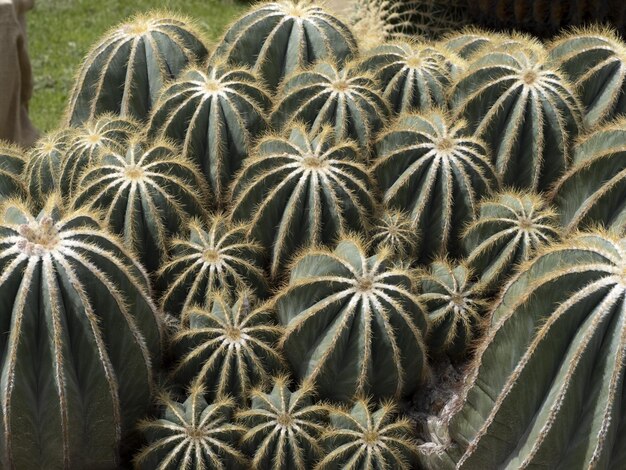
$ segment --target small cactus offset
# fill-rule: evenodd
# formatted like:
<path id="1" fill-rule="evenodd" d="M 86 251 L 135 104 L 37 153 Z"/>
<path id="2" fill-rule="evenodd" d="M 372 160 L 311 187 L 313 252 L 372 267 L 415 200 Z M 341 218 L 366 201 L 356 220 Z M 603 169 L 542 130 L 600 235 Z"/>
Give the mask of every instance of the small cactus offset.
<path id="1" fill-rule="evenodd" d="M 359 149 L 349 141 L 335 142 L 335 135 L 329 127 L 323 127 L 318 134 L 308 133 L 303 126 L 297 126 L 284 136 L 271 135 L 260 142 L 254 158 L 249 159 L 234 184 L 232 216 L 233 220 L 240 221 L 251 218 L 249 235 L 263 245 L 269 256 L 270 276 L 274 279 L 284 274 L 290 260 L 299 250 L 307 246 L 332 244 L 342 232 L 353 231 L 364 232 L 368 226 L 368 220 L 375 207 L 369 171 L 358 161 Z"/>
<path id="2" fill-rule="evenodd" d="M 370 144 L 376 133 L 385 123 L 389 114 L 388 105 L 380 94 L 379 82 L 375 80 L 372 74 L 359 69 L 357 64 L 349 64 L 342 68 L 327 62 L 322 62 L 309 69 L 295 74 L 286 80 L 281 89 L 280 100 L 276 105 L 271 120 L 276 129 L 288 129 L 298 122 L 302 122 L 315 134 L 327 125 L 333 128 L 338 142 L 348 139 L 355 140 L 367 155 L 370 148 Z"/>
<path id="3" fill-rule="evenodd" d="M 204 69 L 191 68 L 163 90 L 151 118 L 149 134 L 153 136 L 172 139 L 182 145 L 182 154 L 201 168 L 209 184 L 212 198 L 223 205 L 228 186 L 250 151 L 254 141 L 266 128 L 266 117 L 271 107 L 270 100 L 254 75 L 244 69 L 233 69 L 219 62 Z"/>
<path id="4" fill-rule="evenodd" d="M 505 191 L 481 202 L 478 217 L 467 227 L 463 237 L 463 244 L 467 258 L 467 263 L 478 277 L 482 288 L 492 293 L 505 284 L 517 267 L 531 259 L 541 248 L 559 240 L 561 230 L 558 223 L 557 213 L 539 196 L 533 193 L 525 192 Z"/>
<path id="5" fill-rule="evenodd" d="M 205 223 L 197 219 L 191 220 L 188 225 L 188 236 L 184 238 L 176 238 L 171 241 L 170 258 L 161 268 L 159 273 L 163 285 L 167 286 L 161 301 L 162 311 L 177 317 L 184 317 L 187 310 L 194 305 L 210 309 L 215 293 L 219 291 L 228 297 L 241 290 L 250 289 L 255 296 L 265 298 L 268 288 L 262 267 L 263 259 L 263 249 L 258 243 L 248 240 L 246 236 L 248 224 L 232 224 L 224 215 L 218 214 L 209 217 Z"/>
<path id="6" fill-rule="evenodd" d="M 279 320 L 286 329 L 282 339 L 283 350 L 297 379 L 312 381 L 321 397 L 334 400 L 349 401 L 356 395 L 368 394 L 377 397 L 404 396 L 416 391 L 427 373 L 425 341 L 428 327 L 426 315 L 421 305 L 413 294 L 414 280 L 409 270 L 393 267 L 386 249 L 370 257 L 366 256 L 366 248 L 359 240 L 343 239 L 334 251 L 314 249 L 304 251 L 293 266 L 288 284 L 277 296 L 275 301 Z"/>
<path id="7" fill-rule="evenodd" d="M 26 165 L 26 157 L 21 149 L 8 143 L 4 143 L 0 141 L 0 200 L 12 198 L 27 198 L 27 189 L 22 178 L 22 174 Z"/>
<path id="8" fill-rule="evenodd" d="M 459 250 L 459 241 L 462 225 L 474 219 L 479 200 L 497 186 L 496 176 L 487 156 L 487 151 L 482 141 L 470 135 L 463 120 L 454 120 L 446 111 L 432 110 L 423 114 L 404 114 L 387 130 L 381 136 L 377 144 L 378 158 L 373 167 L 373 172 L 382 192 L 385 205 L 407 213 L 414 227 L 421 235 L 418 250 L 418 259 L 426 260 L 450 253 L 454 256 Z"/>
<path id="9" fill-rule="evenodd" d="M 116 468 L 120 463 L 121 448 L 130 442 L 136 421 L 146 413 L 151 397 L 154 368 L 159 365 L 161 345 L 160 318 L 151 300 L 147 276 L 139 265 L 122 247 L 116 237 L 105 231 L 93 215 L 83 210 L 63 212 L 53 196 L 37 217 L 21 202 L 8 200 L 0 204 L 0 323 L 3 333 L 0 337 L 1 363 L 3 375 L 0 393 L 2 428 L 0 432 L 0 465 L 8 469 L 47 468 Z"/>
<path id="10" fill-rule="evenodd" d="M 305 384 L 294 392 L 289 389 L 289 381 L 284 377 L 278 377 L 275 381 L 272 389 L 269 394 L 257 389 L 251 395 L 251 406 L 238 413 L 238 421 L 244 425 L 247 430 L 241 442 L 249 449 L 249 453 L 253 458 L 251 467 L 261 470 L 306 470 L 314 468 L 314 464 L 321 458 L 322 449 L 318 441 L 323 432 L 327 430 L 328 424 L 327 407 L 314 403 L 314 391 L 310 384 Z"/>
<path id="11" fill-rule="evenodd" d="M 238 448 L 238 443 L 245 430 L 242 426 L 233 423 L 234 407 L 232 400 L 223 398 L 212 403 L 205 401 L 202 388 L 192 388 L 185 402 L 181 403 L 166 394 L 162 394 L 160 401 L 163 411 L 159 419 L 142 422 L 140 426 L 148 443 L 135 458 L 135 467 L 142 470 L 243 470 L 248 467 L 246 457 Z"/>
<path id="12" fill-rule="evenodd" d="M 256 306 L 250 292 L 242 291 L 234 303 L 230 303 L 226 297 L 218 293 L 214 295 L 211 310 L 201 309 L 192 309 L 188 311 L 182 328 L 172 339 L 172 344 L 175 354 L 179 359 L 172 373 L 174 382 L 185 385 L 202 385 L 205 390 L 205 396 L 212 398 L 230 396 L 238 403 L 243 403 L 253 388 L 262 385 L 267 378 L 282 368 L 282 358 L 276 346 L 283 330 L 276 325 L 273 314 L 264 305 Z"/>
<path id="13" fill-rule="evenodd" d="M 74 207 L 84 206 L 103 211 L 106 223 L 117 233 L 123 236 L 126 244 L 133 249 L 150 272 L 157 271 L 160 261 L 168 252 L 169 237 L 176 233 L 190 217 L 199 217 L 205 215 L 206 187 L 195 166 L 180 156 L 177 148 L 166 142 L 156 142 L 150 145 L 135 137 L 124 147 L 104 150 L 98 161 L 85 172 L 80 180 L 73 203 Z"/>
<path id="14" fill-rule="evenodd" d="M 451 90 L 451 102 L 453 109 L 467 120 L 471 132 L 484 140 L 491 150 L 493 163 L 503 183 L 508 186 L 536 191 L 546 191 L 568 167 L 570 158 L 570 142 L 578 133 L 581 127 L 581 106 L 569 83 L 549 60 L 547 53 L 539 42 L 529 39 L 520 39 L 517 46 L 502 44 L 486 48 L 478 57 L 474 56 L 465 74 L 458 79 Z"/>
<path id="15" fill-rule="evenodd" d="M 419 241 L 419 235 L 406 214 L 400 211 L 391 209 L 386 209 L 382 215 L 373 222 L 371 233 L 371 242 L 373 249 L 378 250 L 385 248 L 389 250 L 394 258 L 403 263 L 410 262 L 414 257 L 415 251 Z"/>
<path id="16" fill-rule="evenodd" d="M 350 28 L 323 8 L 316 5 L 311 0 L 282 0 L 277 2 L 260 4 L 234 23 L 227 32 L 216 49 L 215 56 L 223 57 L 234 65 L 251 67 L 267 84 L 274 91 L 285 77 L 320 60 L 328 60 L 341 64 L 355 56 L 359 50 Z"/>
<path id="17" fill-rule="evenodd" d="M 166 81 L 176 78 L 184 68 L 191 64 L 205 60 L 208 52 L 195 28 L 188 20 L 175 17 L 138 16 L 130 23 L 121 25 L 110 32 L 89 52 L 79 72 L 70 100 L 67 115 L 67 123 L 72 126 L 77 126 L 104 113 L 112 113 L 140 120 L 147 119 L 161 89 Z"/>
<path id="18" fill-rule="evenodd" d="M 330 411 L 331 428 L 323 436 L 322 440 L 326 453 L 325 457 L 316 465 L 315 470 L 338 470 L 348 468 L 362 470 L 377 470 L 388 468 L 403 470 L 410 470 L 416 453 L 416 445 L 412 435 L 412 427 L 409 421 L 397 417 L 397 407 L 389 401 L 377 406 L 370 401 L 359 399 L 350 410 L 333 407 Z"/>

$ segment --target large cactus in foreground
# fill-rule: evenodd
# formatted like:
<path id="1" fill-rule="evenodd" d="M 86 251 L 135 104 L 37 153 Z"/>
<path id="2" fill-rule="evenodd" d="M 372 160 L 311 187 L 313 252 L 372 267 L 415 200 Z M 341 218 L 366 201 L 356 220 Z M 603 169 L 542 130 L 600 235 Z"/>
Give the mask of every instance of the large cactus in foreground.
<path id="1" fill-rule="evenodd" d="M 281 89 L 281 99 L 277 104 L 271 118 L 274 127 L 278 129 L 288 129 L 298 122 L 302 122 L 315 134 L 328 124 L 333 128 L 338 142 L 347 139 L 355 140 L 367 154 L 371 143 L 376 134 L 386 121 L 389 111 L 387 103 L 380 94 L 379 84 L 370 73 L 361 70 L 352 63 L 341 68 L 328 62 L 322 62 L 312 68 L 295 74 L 284 83 Z"/>
<path id="2" fill-rule="evenodd" d="M 450 253 L 454 255 L 459 252 L 459 238 L 464 224 L 472 220 L 476 213 L 479 200 L 497 185 L 495 174 L 487 156 L 487 152 L 482 141 L 468 134 L 463 120 L 455 120 L 443 111 L 433 110 L 424 114 L 404 114 L 381 137 L 377 144 L 378 158 L 373 167 L 373 172 L 383 193 L 383 200 L 386 205 L 407 213 L 420 237 L 418 253 L 420 259 L 427 259 Z"/>
<path id="3" fill-rule="evenodd" d="M 498 47 L 486 47 L 478 57 L 473 57 L 467 71 L 454 85 L 451 91 L 451 104 L 457 113 L 465 117 L 473 133 L 484 140 L 491 149 L 493 163 L 504 184 L 513 187 L 538 191 L 547 190 L 568 166 L 570 158 L 570 142 L 578 133 L 581 127 L 581 107 L 569 83 L 551 63 L 542 45 L 528 38 L 517 46 L 502 44 Z"/>
<path id="4" fill-rule="evenodd" d="M 67 119 L 69 125 L 76 126 L 107 112 L 142 120 L 147 118 L 165 82 L 174 78 L 189 65 L 204 60 L 207 55 L 207 50 L 194 26 L 187 20 L 168 15 L 167 17 L 138 16 L 130 23 L 120 25 L 105 36 L 88 54 L 80 70 L 70 98 Z"/>
<path id="5" fill-rule="evenodd" d="M 601 127 L 581 138 L 574 148 L 574 156 L 572 166 L 556 185 L 552 195 L 553 200 L 559 211 L 561 222 L 568 232 L 599 224 L 613 228 L 626 236 L 626 118 L 622 118 L 614 122 Z"/>
<path id="6" fill-rule="evenodd" d="M 120 447 L 129 443 L 129 434 L 146 411 L 150 401 L 153 369 L 160 361 L 160 321 L 150 296 L 147 276 L 137 262 L 130 257 L 115 237 L 101 228 L 100 223 L 89 213 L 81 210 L 63 213 L 53 198 L 36 218 L 22 202 L 6 201 L 0 205 L 0 339 L 2 377 L 0 381 L 0 464 L 6 469 L 55 468 L 116 468 L 120 463 Z"/>
<path id="7" fill-rule="evenodd" d="M 365 231 L 375 206 L 369 173 L 365 166 L 358 162 L 358 149 L 353 143 L 342 141 L 335 143 L 333 131 L 326 127 L 317 134 L 308 134 L 303 127 L 297 126 L 285 138 L 275 135 L 269 136 L 259 144 L 255 157 L 248 160 L 243 170 L 234 184 L 232 218 L 236 221 L 251 219 L 250 235 L 261 243 L 268 252 L 270 260 L 270 273 L 273 279 L 283 273 L 291 257 L 300 249 L 306 246 L 333 243 L 343 231 Z"/>
<path id="8" fill-rule="evenodd" d="M 450 455 L 460 470 L 482 468 L 536 468 L 613 469 L 624 468 L 626 437 L 624 431 L 626 424 L 622 403 L 626 389 L 624 382 L 626 341 L 626 241 L 608 233 L 596 232 L 589 234 L 580 234 L 562 244 L 551 248 L 525 266 L 496 303 L 487 337 L 479 348 L 477 358 L 470 371 L 467 386 L 458 401 L 448 406 L 450 441 L 439 447 L 440 455 Z"/>
<path id="9" fill-rule="evenodd" d="M 157 270 L 161 259 L 167 254 L 169 237 L 177 232 L 190 217 L 200 217 L 205 214 L 206 188 L 195 166 L 180 156 L 178 150 L 167 143 L 157 142 L 149 145 L 138 139 L 133 139 L 126 147 L 107 149 L 93 166 L 82 175 L 73 202 L 74 207 L 86 206 L 102 211 L 106 222 L 115 232 L 123 236 L 126 244 L 137 252 L 141 260 L 150 272 Z"/>
<path id="10" fill-rule="evenodd" d="M 0 141 L 0 200 L 16 197 L 25 198 L 27 195 L 27 189 L 23 181 L 22 175 L 26 163 L 26 159 L 22 151 L 18 147 Z"/>
<path id="11" fill-rule="evenodd" d="M 297 379 L 313 381 L 317 390 L 322 398 L 350 401 L 357 394 L 368 394 L 378 397 L 407 395 L 415 391 L 421 383 L 427 371 L 424 337 L 427 332 L 428 326 L 424 310 L 412 292 L 414 285 L 411 272 L 391 265 L 388 251 L 384 250 L 369 258 L 364 247 L 358 240 L 343 239 L 334 251 L 314 249 L 306 250 L 293 265 L 289 282 L 277 296 L 276 305 L 279 319 L 286 329 L 282 339 L 283 349 Z"/>
<path id="12" fill-rule="evenodd" d="M 340 64 L 358 54 L 356 42 L 348 26 L 322 8 L 314 4 L 309 0 L 282 0 L 277 2 L 261 4 L 235 22 L 228 30 L 215 51 L 215 56 L 220 56 L 237 65 L 252 67 L 273 91 L 285 77 L 320 60 L 330 60 Z"/>
<path id="13" fill-rule="evenodd" d="M 176 81 L 167 86 L 162 92 L 151 119 L 149 134 L 156 137 L 170 138 L 182 145 L 183 156 L 196 163 L 202 170 L 209 184 L 214 199 L 222 201 L 234 175 L 240 168 L 243 161 L 248 155 L 255 140 L 266 128 L 266 118 L 271 106 L 269 98 L 255 76 L 244 69 L 233 69 L 220 62 L 206 66 L 206 70 L 193 68 L 188 70 Z"/>

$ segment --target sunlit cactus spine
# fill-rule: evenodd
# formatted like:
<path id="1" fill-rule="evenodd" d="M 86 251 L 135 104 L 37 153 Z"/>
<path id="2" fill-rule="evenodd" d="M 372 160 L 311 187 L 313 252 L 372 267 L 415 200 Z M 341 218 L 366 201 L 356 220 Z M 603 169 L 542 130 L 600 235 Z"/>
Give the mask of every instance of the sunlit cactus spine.
<path id="1" fill-rule="evenodd" d="M 210 308 L 216 292 L 229 297 L 245 289 L 250 289 L 255 296 L 263 298 L 267 295 L 268 288 L 263 267 L 264 254 L 261 246 L 246 236 L 249 228 L 247 224 L 232 224 L 224 215 L 218 214 L 208 217 L 205 222 L 198 219 L 191 220 L 188 225 L 188 235 L 183 238 L 174 238 L 171 242 L 169 260 L 160 268 L 159 275 L 166 289 L 161 299 L 162 308 L 164 312 L 177 317 L 184 317 L 184 313 L 192 306 Z"/>
<path id="2" fill-rule="evenodd" d="M 318 133 L 325 125 L 333 128 L 338 142 L 347 139 L 355 140 L 364 152 L 366 159 L 372 141 L 378 131 L 385 123 L 389 114 L 389 108 L 381 93 L 380 84 L 371 73 L 360 70 L 356 64 L 349 64 L 342 68 L 329 62 L 322 62 L 309 69 L 298 72 L 287 78 L 281 88 L 280 99 L 277 103 L 271 118 L 273 126 L 277 129 L 288 129 L 298 122 L 304 123 L 314 133 Z"/>
<path id="3" fill-rule="evenodd" d="M 430 45 L 425 43 L 396 42 L 388 44 L 379 45 L 365 54 L 359 67 L 374 74 L 376 78 L 383 87 L 383 96 L 387 101 L 394 113 L 425 110 L 435 107 L 445 107 L 447 103 L 446 94 L 450 79 L 446 55 Z"/>
<path id="4" fill-rule="evenodd" d="M 61 163 L 59 179 L 60 192 L 65 196 L 71 197 L 82 174 L 86 169 L 97 161 L 102 150 L 106 148 L 120 149 L 125 147 L 131 138 L 140 132 L 139 124 L 132 119 L 118 117 L 114 115 L 106 114 L 93 121 L 88 121 L 71 134 L 68 139 L 66 154 Z"/>
<path id="5" fill-rule="evenodd" d="M 136 261 L 129 255 L 115 236 L 104 230 L 95 216 L 83 210 L 64 212 L 55 197 L 50 199 L 42 212 L 36 217 L 23 203 L 13 200 L 3 201 L 0 207 L 0 321 L 3 333 L 0 337 L 2 380 L 0 391 L 0 464 L 6 469 L 51 468 L 118 468 L 123 447 L 132 447 L 135 423 L 146 413 L 151 398 L 154 367 L 159 366 L 161 345 L 160 318 L 151 300 L 147 275 Z"/>
<path id="6" fill-rule="evenodd" d="M 474 218 L 480 199 L 497 187 L 497 179 L 488 158 L 488 153 L 482 141 L 468 133 L 464 120 L 455 119 L 443 110 L 432 110 L 422 114 L 404 114 L 380 136 L 376 148 L 378 156 L 373 167 L 373 173 L 382 192 L 385 205 L 405 212 L 420 235 L 417 257 L 423 261 L 448 254 L 455 256 L 460 252 L 459 241 L 463 226 Z"/>
<path id="7" fill-rule="evenodd" d="M 155 16 L 138 16 L 129 23 L 120 25 L 109 32 L 90 51 L 79 71 L 69 102 L 67 113 L 67 123 L 72 126 L 77 126 L 104 113 L 112 113 L 140 120 L 146 120 L 165 82 L 177 77 L 187 66 L 205 60 L 208 52 L 195 26 L 186 19 L 167 14 L 163 17 Z"/>
<path id="8" fill-rule="evenodd" d="M 140 427 L 147 441 L 147 445 L 135 456 L 135 467 L 142 470 L 243 470 L 249 467 L 246 457 L 239 449 L 239 442 L 246 428 L 233 422 L 235 404 L 231 399 L 223 398 L 211 403 L 206 401 L 202 387 L 191 388 L 186 400 L 181 403 L 163 392 L 159 402 L 163 409 L 159 418 L 142 422 Z"/>
<path id="9" fill-rule="evenodd" d="M 243 161 L 249 154 L 254 141 L 266 129 L 266 119 L 271 107 L 269 97 L 254 75 L 244 69 L 231 68 L 222 63 L 209 64 L 206 69 L 194 68 L 188 70 L 163 90 L 151 118 L 149 135 L 172 139 L 181 145 L 183 156 L 196 163 L 202 170 L 209 184 L 213 198 L 217 201 L 223 201 L 234 174 L 240 169 Z"/>
<path id="10" fill-rule="evenodd" d="M 569 78 L 577 89 L 585 109 L 584 122 L 588 127 L 592 127 L 604 120 L 613 118 L 626 112 L 626 45 L 613 30 L 595 27 L 588 29 L 575 29 L 565 34 L 550 45 L 549 51 L 550 57 L 563 71 Z"/>
<path id="11" fill-rule="evenodd" d="M 283 0 L 276 2 L 259 4 L 238 20 L 230 27 L 218 45 L 214 55 L 223 57 L 233 64 L 251 67 L 267 84 L 274 91 L 283 79 L 299 69 L 307 67 L 320 60 L 328 60 L 341 64 L 355 56 L 358 52 L 356 41 L 349 27 L 323 8 L 308 0 Z"/>
<path id="12" fill-rule="evenodd" d="M 478 56 L 473 57 L 467 71 L 455 83 L 451 91 L 451 106 L 467 120 L 471 132 L 484 140 L 491 150 L 493 164 L 503 183 L 508 186 L 536 191 L 546 191 L 566 169 L 570 160 L 570 142 L 582 128 L 581 107 L 573 88 L 562 74 L 550 61 L 542 45 L 534 39 L 521 40 L 517 46 L 502 44 L 498 47 L 486 47 Z"/>
<path id="13" fill-rule="evenodd" d="M 542 197 L 530 192 L 505 191 L 480 202 L 479 212 L 475 220 L 467 227 L 463 236 L 463 244 L 467 263 L 473 270 L 484 290 L 492 293 L 500 289 L 520 265 L 528 261 L 542 248 L 559 240 L 561 233 L 557 214 Z"/>
<path id="14" fill-rule="evenodd" d="M 626 118 L 621 118 L 613 122 L 602 126 L 591 133 L 581 137 L 575 146 L 572 166 L 553 188 L 552 199 L 558 210 L 561 222 L 568 233 L 580 228 L 587 228 L 597 225 L 602 225 L 613 228 L 622 235 L 626 235 Z"/>
<path id="15" fill-rule="evenodd" d="M 206 186 L 198 170 L 192 163 L 180 156 L 178 149 L 166 142 L 147 143 L 136 137 L 126 147 L 105 149 L 96 163 L 85 172 L 80 180 L 72 203 L 74 207 L 89 207 L 102 212 L 105 221 L 113 231 L 123 236 L 126 245 L 135 251 L 148 270 L 154 273 L 168 252 L 169 238 L 180 230 L 189 218 L 205 216 Z"/>
<path id="16" fill-rule="evenodd" d="M 373 402 L 361 399 L 349 410 L 336 407 L 329 408 L 331 428 L 321 437 L 325 452 L 324 458 L 316 465 L 315 470 L 337 470 L 349 468 L 361 470 L 377 470 L 387 468 L 406 470 L 412 469 L 416 452 L 416 443 L 412 433 L 412 425 L 407 419 L 398 417 L 397 406 L 391 402 L 385 402 L 378 406 Z"/>
<path id="17" fill-rule="evenodd" d="M 325 126 L 317 133 L 308 133 L 304 127 L 298 125 L 283 135 L 270 135 L 261 141 L 253 157 L 247 160 L 233 187 L 233 199 L 232 218 L 236 221 L 250 220 L 249 236 L 260 242 L 269 255 L 269 273 L 275 279 L 284 274 L 289 261 L 298 251 L 307 246 L 333 244 L 342 232 L 365 232 L 376 204 L 369 171 L 359 160 L 359 148 L 350 141 L 341 140 L 336 143 L 333 130 Z"/>
<path id="18" fill-rule="evenodd" d="M 182 385 L 203 386 L 206 397 L 215 398 L 230 396 L 239 404 L 244 403 L 252 389 L 263 385 L 270 376 L 279 372 L 282 367 L 282 357 L 276 346 L 283 331 L 276 323 L 273 313 L 266 305 L 256 305 L 254 297 L 248 292 L 241 291 L 235 301 L 230 302 L 228 297 L 216 292 L 210 310 L 206 309 L 193 308 L 188 311 L 182 328 L 172 339 L 172 347 L 178 360 L 172 372 L 172 377 L 175 382 Z"/>
<path id="19" fill-rule="evenodd" d="M 464 264 L 455 264 L 445 260 L 439 260 L 430 264 L 428 270 L 422 274 L 419 281 L 420 293 L 419 298 L 428 314 L 430 326 L 428 340 L 430 355 L 446 354 L 453 359 L 463 359 L 481 333 L 481 325 L 487 310 L 487 303 L 484 299 L 479 285 L 475 283 L 471 270 Z"/>
<path id="20" fill-rule="evenodd" d="M 289 387 L 289 379 L 279 376 L 274 382 L 273 387 L 268 394 L 258 389 L 251 393 L 251 405 L 238 413 L 238 421 L 247 429 L 241 441 L 252 457 L 252 468 L 262 470 L 305 470 L 312 469 L 322 455 L 322 449 L 318 442 L 320 437 L 328 428 L 328 415 L 326 406 L 315 403 L 314 390 L 309 382 L 292 392 Z"/>
<path id="21" fill-rule="evenodd" d="M 389 251 L 384 249 L 369 258 L 365 247 L 359 240 L 348 238 L 342 240 L 334 251 L 327 249 L 310 249 L 303 252 L 293 265 L 289 282 L 278 294 L 275 300 L 278 317 L 285 330 L 282 340 L 282 348 L 296 379 L 312 381 L 321 398 L 350 402 L 356 395 L 371 395 L 377 398 L 412 394 L 421 384 L 427 372 L 425 337 L 428 329 L 426 314 L 413 292 L 415 279 L 410 271 L 393 265 Z"/>
<path id="22" fill-rule="evenodd" d="M 374 250 L 379 250 L 385 247 L 389 250 L 397 261 L 410 264 L 414 256 L 419 240 L 420 235 L 409 219 L 406 214 L 400 211 L 391 209 L 385 209 L 382 214 L 373 221 L 370 236 L 370 243 Z"/>
<path id="23" fill-rule="evenodd" d="M 5 199 L 17 197 L 22 199 L 26 198 L 28 192 L 22 175 L 26 164 L 26 157 L 23 151 L 18 147 L 8 143 L 0 141 L 0 201 Z"/>

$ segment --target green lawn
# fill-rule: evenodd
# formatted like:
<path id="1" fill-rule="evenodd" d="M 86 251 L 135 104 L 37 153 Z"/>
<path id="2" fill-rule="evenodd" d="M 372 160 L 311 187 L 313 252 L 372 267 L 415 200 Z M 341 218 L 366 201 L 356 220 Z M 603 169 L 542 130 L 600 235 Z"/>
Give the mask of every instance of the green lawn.
<path id="1" fill-rule="evenodd" d="M 226 25 L 245 9 L 246 4 L 237 0 L 42 0 L 36 0 L 36 9 L 28 14 L 28 22 L 31 60 L 36 83 L 34 96 L 31 105 L 31 115 L 35 125 L 44 131 L 57 127 L 62 116 L 77 68 L 88 50 L 105 32 L 120 22 L 137 13 L 157 9 L 166 9 L 180 13 L 193 18 L 204 28 L 210 41 L 218 39 Z"/>

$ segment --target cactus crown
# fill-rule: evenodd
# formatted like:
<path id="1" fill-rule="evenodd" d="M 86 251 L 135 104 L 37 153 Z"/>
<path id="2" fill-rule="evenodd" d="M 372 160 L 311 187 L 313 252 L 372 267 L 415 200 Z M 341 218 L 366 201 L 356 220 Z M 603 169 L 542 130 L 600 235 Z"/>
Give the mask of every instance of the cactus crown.
<path id="1" fill-rule="evenodd" d="M 62 129 L 48 134 L 41 138 L 32 149 L 28 152 L 25 173 L 26 180 L 30 197 L 37 209 L 41 209 L 46 202 L 49 196 L 59 188 L 60 178 L 62 163 L 66 157 L 71 134 L 68 130 Z"/>
<path id="2" fill-rule="evenodd" d="M 377 219 L 373 224 L 371 232 L 371 244 L 374 249 L 378 251 L 385 247 L 391 251 L 393 257 L 398 260 L 402 261 L 413 257 L 419 239 L 419 235 L 406 214 L 397 210 L 390 209 L 383 212 L 382 216 Z"/>

